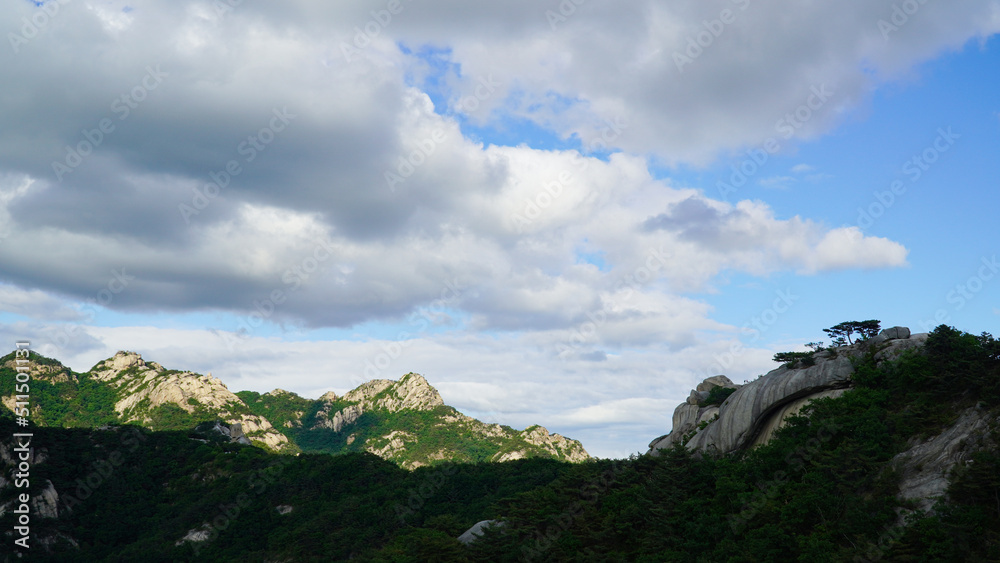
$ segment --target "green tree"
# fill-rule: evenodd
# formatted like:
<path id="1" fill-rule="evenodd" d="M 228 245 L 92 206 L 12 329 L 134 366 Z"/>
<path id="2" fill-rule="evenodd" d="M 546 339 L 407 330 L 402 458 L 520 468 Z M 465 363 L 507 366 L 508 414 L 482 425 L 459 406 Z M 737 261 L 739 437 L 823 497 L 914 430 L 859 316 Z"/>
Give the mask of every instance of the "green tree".
<path id="1" fill-rule="evenodd" d="M 777 353 L 773 356 L 773 361 L 784 363 L 789 367 L 793 367 L 797 362 L 801 361 L 807 365 L 814 365 L 814 361 L 812 357 L 813 352 L 783 352 Z"/>
<path id="2" fill-rule="evenodd" d="M 880 321 L 876 320 L 868 320 L 864 321 L 852 321 L 842 322 L 832 327 L 823 330 L 832 340 L 831 345 L 838 346 L 846 344 L 853 344 L 851 337 L 852 334 L 858 334 L 858 341 L 865 340 L 873 337 L 879 333 L 880 329 Z"/>

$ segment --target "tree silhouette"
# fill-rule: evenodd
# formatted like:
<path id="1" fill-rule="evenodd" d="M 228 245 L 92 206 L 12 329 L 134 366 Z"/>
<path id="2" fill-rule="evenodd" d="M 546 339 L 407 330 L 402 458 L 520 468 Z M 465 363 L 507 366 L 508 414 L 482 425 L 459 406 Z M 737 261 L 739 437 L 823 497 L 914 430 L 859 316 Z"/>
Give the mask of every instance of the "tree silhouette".
<path id="1" fill-rule="evenodd" d="M 873 337 L 879 333 L 880 329 L 880 321 L 876 320 L 868 320 L 864 321 L 852 321 L 842 322 L 832 327 L 822 330 L 832 338 L 831 346 L 840 346 L 845 344 L 853 344 L 851 337 L 852 334 L 858 334 L 858 341 L 865 340 Z"/>

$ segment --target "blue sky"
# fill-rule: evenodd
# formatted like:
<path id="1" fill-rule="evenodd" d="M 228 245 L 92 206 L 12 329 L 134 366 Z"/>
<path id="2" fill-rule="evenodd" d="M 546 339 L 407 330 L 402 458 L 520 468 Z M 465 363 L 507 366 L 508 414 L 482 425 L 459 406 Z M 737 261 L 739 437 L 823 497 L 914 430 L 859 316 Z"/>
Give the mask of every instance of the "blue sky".
<path id="1" fill-rule="evenodd" d="M 0 50 L 0 80 L 7 84 L 0 114 L 0 332 L 81 371 L 124 348 L 171 368 L 214 373 L 233 390 L 285 388 L 309 397 L 348 390 L 366 380 L 420 372 L 464 413 L 522 428 L 536 423 L 581 441 L 593 455 L 627 456 L 669 430 L 673 409 L 703 377 L 723 372 L 738 382 L 773 368 L 772 355 L 825 337 L 821 329 L 845 320 L 875 319 L 921 332 L 943 322 L 971 332 L 1000 332 L 1000 275 L 995 274 L 1000 138 L 1000 2 L 925 3 L 889 34 L 880 25 L 894 14 L 891 1 L 810 5 L 733 1 L 586 3 L 553 20 L 562 5 L 519 0 L 499 5 L 410 4 L 386 18 L 384 2 L 291 2 L 286 9 L 248 3 L 218 13 L 197 2 L 150 2 L 139 6 L 113 0 L 98 5 L 64 4 L 32 31 L 23 23 L 40 9 L 30 1 L 0 17 L 9 45 Z M 728 8 L 739 16 L 713 36 L 703 26 Z M 736 190 L 720 189 L 740 167 L 751 172 Z M 239 167 L 223 188 L 211 184 L 228 165 Z M 676 63 L 694 41 L 704 43 L 687 65 Z M 921 169 L 913 157 L 935 160 Z"/>

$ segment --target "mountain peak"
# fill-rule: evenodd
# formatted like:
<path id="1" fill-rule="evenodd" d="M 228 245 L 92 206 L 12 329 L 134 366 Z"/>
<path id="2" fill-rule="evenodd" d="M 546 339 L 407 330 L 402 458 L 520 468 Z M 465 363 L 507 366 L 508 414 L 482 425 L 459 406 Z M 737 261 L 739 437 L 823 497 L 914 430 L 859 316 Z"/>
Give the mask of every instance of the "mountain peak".
<path id="1" fill-rule="evenodd" d="M 381 379 L 373 380 L 365 383 L 344 395 L 343 399 L 349 402 L 360 403 L 365 410 L 375 408 L 390 411 L 397 411 L 406 409 L 419 410 L 430 410 L 445 404 L 437 390 L 430 385 L 422 375 L 410 372 L 397 381 Z"/>

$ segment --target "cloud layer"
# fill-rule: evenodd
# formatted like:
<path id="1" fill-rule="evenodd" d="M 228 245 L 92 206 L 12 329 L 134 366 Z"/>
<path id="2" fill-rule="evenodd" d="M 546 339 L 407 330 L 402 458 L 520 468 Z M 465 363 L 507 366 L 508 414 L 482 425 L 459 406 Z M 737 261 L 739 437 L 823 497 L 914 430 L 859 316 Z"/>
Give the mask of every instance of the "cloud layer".
<path id="1" fill-rule="evenodd" d="M 702 361 L 713 353 L 703 331 L 731 333 L 692 292 L 705 291 L 722 272 L 815 274 L 843 269 L 905 266 L 908 249 L 893 241 L 799 217 L 779 217 L 764 202 L 721 202 L 711 186 L 684 186 L 651 174 L 649 163 L 699 165 L 749 149 L 783 151 L 830 130 L 879 83 L 905 75 L 914 65 L 1000 28 L 1000 9 L 995 1 L 922 4 L 901 23 L 889 1 L 829 4 L 726 2 L 531 3 L 285 2 L 280 7 L 249 2 L 149 2 L 136 6 L 116 1 L 23 3 L 0 16 L 11 47 L 0 54 L 0 282 L 3 310 L 54 323 L 81 320 L 81 302 L 131 314 L 223 312 L 242 319 L 236 326 L 213 327 L 253 340 L 262 321 L 315 330 L 377 322 L 409 324 L 422 350 L 499 360 L 494 373 L 474 369 L 480 378 L 498 377 L 515 361 L 548 365 L 566 382 L 601 363 L 638 379 L 659 377 L 652 369 L 609 364 L 622 350 L 665 350 L 678 355 L 695 346 Z M 596 396 L 562 406 L 562 421 L 619 420 L 615 414 L 661 402 L 626 385 L 607 402 Z M 496 130 L 531 123 L 578 149 L 485 145 L 463 132 L 468 125 Z M 87 330 L 65 350 L 137 347 L 130 343 L 96 345 L 113 333 Z M 521 401 L 533 388 L 528 373 L 517 379 Z M 449 328 L 469 341 L 437 340 L 441 327 Z M 477 394 L 455 381 L 449 389 L 458 397 Z M 482 351 L 499 337 L 501 351 Z"/>

